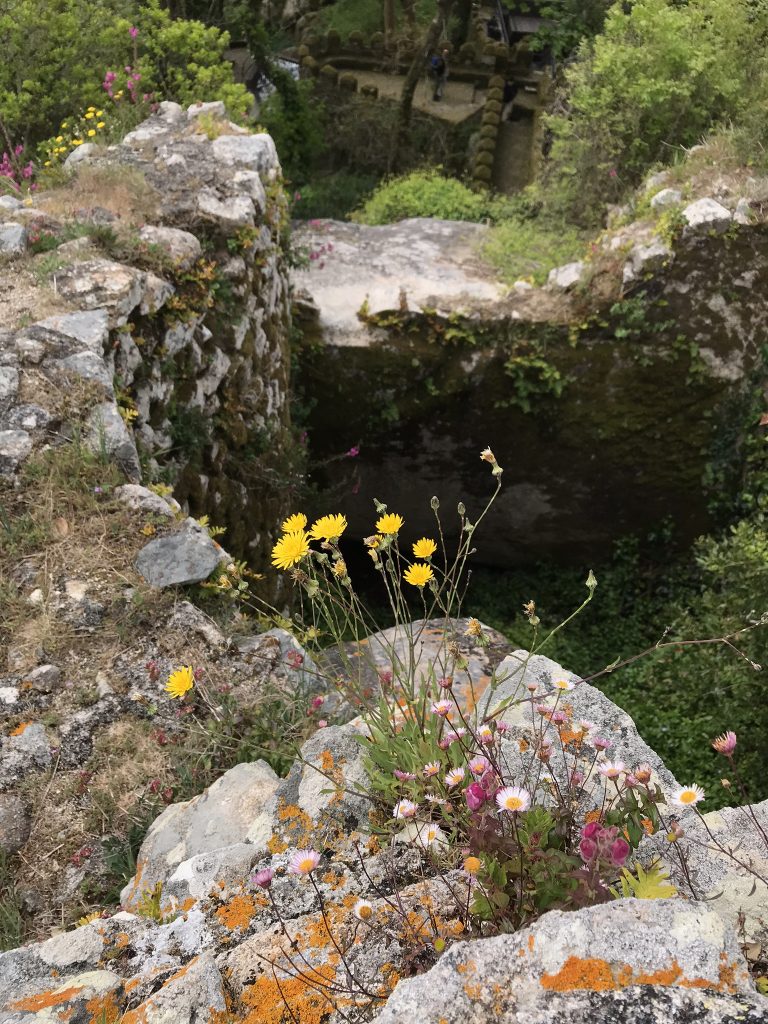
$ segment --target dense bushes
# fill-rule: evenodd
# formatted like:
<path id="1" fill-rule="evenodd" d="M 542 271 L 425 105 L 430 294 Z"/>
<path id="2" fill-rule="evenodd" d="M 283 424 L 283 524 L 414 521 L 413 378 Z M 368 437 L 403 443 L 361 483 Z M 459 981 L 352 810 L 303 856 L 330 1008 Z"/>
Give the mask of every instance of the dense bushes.
<path id="1" fill-rule="evenodd" d="M 486 220 L 497 221 L 510 214 L 512 209 L 511 202 L 503 198 L 491 197 L 486 191 L 474 191 L 455 178 L 444 177 L 438 169 L 426 169 L 388 180 L 381 184 L 352 219 L 362 223 L 374 225 L 386 224 L 413 217 L 431 217 L 450 220 L 481 221 Z"/>
<path id="2" fill-rule="evenodd" d="M 231 67 L 221 58 L 229 36 L 199 22 L 171 19 L 158 0 L 143 0 L 142 4 L 113 0 L 60 0 L 54 5 L 45 0 L 16 0 L 11 9 L 0 7 L 0 36 L 3 40 L 3 59 L 0 63 L 0 116 L 12 141 L 30 146 L 55 133 L 62 120 L 106 99 L 102 84 L 110 68 L 121 74 L 127 65 L 140 75 L 140 93 L 187 104 L 199 100 L 224 99 L 232 115 L 244 115 L 251 101 L 245 88 L 234 84 Z"/>
<path id="3" fill-rule="evenodd" d="M 665 0 L 638 0 L 627 9 L 618 3 L 609 11 L 602 34 L 582 47 L 578 58 L 566 72 L 562 104 L 567 112 L 550 117 L 548 123 L 554 139 L 545 183 L 548 200 L 576 220 L 593 222 L 601 217 L 605 202 L 618 201 L 655 161 L 667 162 L 676 147 L 694 144 L 715 122 L 740 116 L 750 94 L 749 79 L 754 73 L 753 63 L 761 53 L 766 15 L 745 0 L 693 0 L 686 4 L 673 4 Z"/>

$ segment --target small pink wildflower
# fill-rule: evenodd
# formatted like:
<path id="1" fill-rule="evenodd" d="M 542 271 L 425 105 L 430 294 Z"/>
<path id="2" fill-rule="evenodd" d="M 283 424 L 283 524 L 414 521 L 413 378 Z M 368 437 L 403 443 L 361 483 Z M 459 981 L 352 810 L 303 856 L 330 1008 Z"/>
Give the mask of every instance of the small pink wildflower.
<path id="1" fill-rule="evenodd" d="M 489 766 L 489 762 L 487 758 L 479 754 L 478 756 L 474 757 L 468 762 L 468 766 L 471 773 L 476 776 L 482 776 Z"/>
<path id="2" fill-rule="evenodd" d="M 407 799 L 399 800 L 393 810 L 393 817 L 400 819 L 414 818 L 417 810 L 417 804 Z"/>
<path id="3" fill-rule="evenodd" d="M 440 762 L 435 761 L 425 764 L 422 770 L 423 775 L 428 778 L 438 774 L 441 767 Z"/>
<path id="4" fill-rule="evenodd" d="M 453 702 L 449 700 L 441 700 L 433 703 L 431 707 L 432 713 L 441 717 L 446 718 L 454 708 Z"/>
<path id="5" fill-rule="evenodd" d="M 417 775 L 414 773 L 395 769 L 393 773 L 396 779 L 400 781 L 411 781 L 416 779 Z"/>
<path id="6" fill-rule="evenodd" d="M 737 742 L 737 738 L 735 732 L 729 730 L 712 741 L 712 747 L 719 753 L 727 757 L 731 757 L 735 748 Z"/>
<path id="7" fill-rule="evenodd" d="M 445 785 L 450 788 L 459 784 L 463 781 L 465 775 L 465 771 L 463 767 L 458 767 L 452 769 L 446 773 L 445 780 Z"/>
<path id="8" fill-rule="evenodd" d="M 479 810 L 487 800 L 487 794 L 481 785 L 476 782 L 472 782 L 464 792 L 466 801 L 468 806 L 471 811 Z"/>
<path id="9" fill-rule="evenodd" d="M 596 750 L 604 750 L 608 749 L 613 745 L 611 741 L 602 737 L 598 736 L 592 739 L 592 744 Z"/>
<path id="10" fill-rule="evenodd" d="M 265 868 L 257 872 L 252 878 L 252 882 L 259 887 L 267 890 L 271 885 L 274 875 L 274 871 L 270 868 Z"/>
<path id="11" fill-rule="evenodd" d="M 311 849 L 303 851 L 297 851 L 291 858 L 289 866 L 290 872 L 297 875 L 309 875 L 319 864 L 321 857 L 317 851 Z"/>
<path id="12" fill-rule="evenodd" d="M 625 763 L 619 760 L 614 762 L 606 761 L 599 766 L 598 770 L 600 774 L 609 779 L 617 779 L 625 769 Z"/>

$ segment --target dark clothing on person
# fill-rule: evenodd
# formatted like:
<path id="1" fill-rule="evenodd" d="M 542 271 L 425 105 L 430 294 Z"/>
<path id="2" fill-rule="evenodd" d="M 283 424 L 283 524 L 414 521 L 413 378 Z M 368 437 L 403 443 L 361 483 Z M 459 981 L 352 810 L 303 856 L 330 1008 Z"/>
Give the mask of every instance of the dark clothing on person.
<path id="1" fill-rule="evenodd" d="M 440 55 L 436 55 L 431 58 L 430 65 L 429 74 L 434 86 L 433 93 L 433 101 L 439 101 L 442 97 L 448 73 L 448 66 L 444 57 Z"/>

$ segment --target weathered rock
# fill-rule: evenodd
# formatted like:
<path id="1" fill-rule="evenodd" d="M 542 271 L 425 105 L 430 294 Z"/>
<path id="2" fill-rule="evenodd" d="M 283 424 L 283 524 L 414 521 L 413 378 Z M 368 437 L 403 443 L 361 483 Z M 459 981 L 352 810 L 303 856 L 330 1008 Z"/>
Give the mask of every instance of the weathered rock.
<path id="1" fill-rule="evenodd" d="M 768 1001 L 755 994 L 735 933 L 707 906 L 672 900 L 623 900 L 570 913 L 553 911 L 519 933 L 455 944 L 427 974 L 400 982 L 376 1021 L 386 1024 L 418 1019 L 423 1024 L 524 1024 L 568 1021 L 577 1018 L 598 1022 L 631 1020 L 648 1024 L 680 1024 L 699 1019 L 727 1021 L 768 1019 Z M 638 999 L 643 1002 L 643 1016 L 621 1016 L 621 1008 Z M 651 1012 L 644 1000 L 646 994 L 656 999 L 656 1008 Z M 719 1016 L 710 1017 L 708 1011 L 712 998 Z M 750 1012 L 751 1018 L 735 1015 Z"/>
<path id="2" fill-rule="evenodd" d="M 59 290 L 64 297 L 84 308 L 92 310 L 101 307 L 108 309 L 110 327 L 126 324 L 130 314 L 139 304 L 143 295 L 143 275 L 141 271 L 106 259 L 98 259 L 75 264 L 61 271 L 57 278 Z"/>
<path id="3" fill-rule="evenodd" d="M 44 430 L 50 423 L 52 418 L 48 411 L 37 405 L 25 403 L 14 407 L 7 416 L 4 422 L 0 421 L 0 425 L 6 426 L 11 429 L 16 429 L 28 432 L 39 430 Z"/>
<path id="4" fill-rule="evenodd" d="M 140 229 L 139 234 L 140 239 L 147 244 L 162 249 L 181 269 L 188 269 L 200 257 L 202 249 L 199 239 L 190 232 L 179 229 L 162 226 L 146 225 Z"/>
<path id="5" fill-rule="evenodd" d="M 748 225 L 753 222 L 754 216 L 750 202 L 743 197 L 739 199 L 734 211 L 733 218 L 735 222 L 741 225 Z"/>
<path id="6" fill-rule="evenodd" d="M 51 762 L 52 756 L 44 726 L 39 723 L 24 723 L 8 735 L 2 738 L 0 748 L 0 789 L 6 789 L 8 785 L 21 777 L 29 770 L 47 768 Z"/>
<path id="7" fill-rule="evenodd" d="M 109 315 L 107 309 L 97 308 L 73 313 L 56 315 L 37 322 L 21 332 L 21 336 L 35 339 L 44 343 L 47 354 L 61 356 L 86 349 L 96 355 L 103 356 L 109 334 Z M 17 334 L 17 345 L 20 338 Z"/>
<path id="8" fill-rule="evenodd" d="M 96 406 L 88 419 L 88 430 L 86 441 L 90 449 L 96 453 L 105 453 L 121 465 L 129 479 L 136 480 L 140 479 L 141 473 L 138 455 L 132 435 L 120 414 L 114 402 L 106 402 Z"/>
<path id="9" fill-rule="evenodd" d="M 27 238 L 27 233 L 24 225 L 13 223 L 0 224 L 0 257 L 12 258 L 21 256 L 26 252 Z"/>
<path id="10" fill-rule="evenodd" d="M 728 807 L 704 814 L 704 825 L 694 813 L 686 815 L 684 825 L 685 838 L 680 841 L 679 853 L 684 857 L 687 873 L 683 871 L 680 859 L 661 835 L 648 845 L 647 856 L 660 854 L 670 874 L 671 879 L 681 893 L 703 900 L 749 943 L 755 943 L 768 950 L 768 842 L 768 800 L 750 807 Z"/>
<path id="11" fill-rule="evenodd" d="M 168 519 L 174 519 L 176 513 L 167 500 L 145 487 L 135 484 L 127 484 L 115 489 L 114 496 L 130 509 L 153 515 L 158 515 Z"/>
<path id="12" fill-rule="evenodd" d="M 275 145 L 270 135 L 263 133 L 253 135 L 239 136 L 223 135 L 213 141 L 212 148 L 215 158 L 226 165 L 253 170 L 264 176 L 269 171 L 279 169 L 280 165 Z"/>
<path id="13" fill-rule="evenodd" d="M 611 759 L 623 760 L 630 767 L 643 763 L 650 765 L 656 780 L 668 794 L 678 783 L 658 755 L 642 739 L 629 715 L 607 698 L 600 690 L 581 680 L 550 659 L 518 650 L 501 662 L 490 684 L 477 702 L 478 721 L 503 706 L 503 712 L 497 716 L 515 729 L 526 730 L 531 724 L 531 695 L 527 688 L 529 684 L 537 686 L 534 697 L 537 703 L 553 706 L 561 691 L 553 685 L 562 680 L 574 687 L 567 692 L 567 702 L 571 709 L 573 722 L 585 719 L 594 723 L 593 735 L 598 735 L 610 741 L 609 755 Z M 551 771 L 564 774 L 569 771 L 559 751 L 555 749 L 549 767 Z M 599 784 L 599 779 L 592 779 L 593 783 Z"/>
<path id="14" fill-rule="evenodd" d="M 32 438 L 25 430 L 0 430 L 0 477 L 13 475 L 21 464 L 31 453 L 33 445 Z"/>
<path id="15" fill-rule="evenodd" d="M 8 1012 L 0 1020 L 5 1024 L 53 1024 L 59 1020 L 87 1019 L 94 1012 L 98 1021 L 99 1015 L 116 1012 L 116 994 L 122 987 L 123 981 L 118 975 L 106 970 L 94 970 L 70 977 L 63 983 L 52 974 L 11 992 L 0 992 L 0 1009 Z"/>
<path id="16" fill-rule="evenodd" d="M 225 848 L 248 842 L 255 842 L 268 833 L 266 808 L 280 781 L 274 772 L 263 760 L 252 764 L 239 764 L 227 772 L 202 794 L 190 801 L 169 806 L 153 823 L 141 847 L 136 876 L 122 893 L 122 902 L 129 908 L 137 905 L 142 893 L 160 881 L 164 883 L 174 875 L 181 864 L 198 856 L 224 850 L 224 862 L 228 857 Z M 198 868 L 192 864 L 188 871 L 182 871 L 176 881 L 193 880 Z M 206 867 L 206 871 L 216 871 L 215 867 Z M 253 846 L 254 855 L 259 847 Z"/>
<path id="17" fill-rule="evenodd" d="M 98 154 L 99 148 L 96 144 L 92 143 L 84 142 L 81 146 L 77 147 L 70 152 L 64 162 L 64 167 L 71 168 L 80 164 L 85 163 L 92 159 Z"/>
<path id="18" fill-rule="evenodd" d="M 61 678 L 61 670 L 57 666 L 50 664 L 46 664 L 35 668 L 25 675 L 24 683 L 39 693 L 49 693 L 56 689 L 60 682 Z"/>
<path id="19" fill-rule="evenodd" d="M 551 270 L 548 276 L 548 286 L 562 290 L 568 290 L 576 286 L 582 279 L 585 269 L 585 264 L 581 261 L 575 261 Z"/>
<path id="20" fill-rule="evenodd" d="M 325 341 L 340 346 L 371 344 L 370 334 L 356 314 L 365 306 L 371 314 L 400 309 L 403 300 L 412 310 L 424 306 L 450 310 L 479 306 L 501 297 L 506 290 L 493 271 L 478 258 L 478 250 L 487 237 L 488 229 L 480 225 L 435 219 L 417 218 L 377 227 L 331 221 L 306 226 L 296 233 L 296 242 L 315 254 L 310 269 L 294 272 L 294 281 L 302 304 L 316 317 Z"/>
<path id="21" fill-rule="evenodd" d="M 147 315 L 154 314 L 163 307 L 171 296 L 175 293 L 175 289 L 170 283 L 151 273 L 145 273 L 143 285 L 143 296 L 139 308 L 141 315 Z"/>
<path id="22" fill-rule="evenodd" d="M 679 204 L 682 200 L 682 194 L 680 190 L 671 188 L 664 188 L 652 197 L 650 203 L 651 207 L 655 209 L 663 208 Z"/>
<path id="23" fill-rule="evenodd" d="M 318 730 L 301 748 L 301 759 L 295 763 L 286 779 L 281 782 L 270 805 L 271 814 L 262 818 L 258 828 L 254 826 L 249 833 L 249 839 L 258 845 L 265 845 L 269 842 L 272 849 L 300 848 L 311 840 L 329 842 L 353 831 L 369 831 L 368 819 L 372 805 L 367 793 L 367 777 L 363 765 L 363 748 L 355 738 L 359 731 L 354 722 L 344 726 L 332 726 Z"/>
<path id="24" fill-rule="evenodd" d="M 0 198 L 0 210 L 13 211 L 20 209 L 23 204 L 19 199 L 9 195 L 2 195 Z"/>
<path id="25" fill-rule="evenodd" d="M 684 208 L 682 215 L 688 224 L 687 231 L 700 231 L 707 230 L 719 232 L 725 231 L 732 221 L 732 213 L 725 207 L 712 198 L 703 198 L 693 202 Z"/>
<path id="26" fill-rule="evenodd" d="M 18 392 L 19 382 L 19 372 L 14 366 L 0 366 L 0 411 L 4 408 L 8 408 L 11 402 L 16 396 Z"/>
<path id="27" fill-rule="evenodd" d="M 157 992 L 123 1017 L 124 1024 L 216 1024 L 227 1009 L 226 1000 L 221 976 L 211 953 L 205 952 L 196 957 L 165 982 Z"/>
<path id="28" fill-rule="evenodd" d="M 622 279 L 625 286 L 635 282 L 646 274 L 658 273 L 670 261 L 674 258 L 674 252 L 661 239 L 657 239 L 649 244 L 635 246 L 630 252 L 627 261 L 624 266 Z"/>
<path id="29" fill-rule="evenodd" d="M 226 108 L 223 101 L 212 101 L 208 102 L 198 102 L 187 107 L 187 116 L 189 120 L 193 120 L 201 116 L 205 116 L 222 119 L 226 119 Z"/>
<path id="30" fill-rule="evenodd" d="M 22 848 L 28 839 L 31 825 L 29 809 L 26 803 L 19 795 L 12 793 L 0 793 L 0 848 L 5 854 L 12 855 Z"/>
<path id="31" fill-rule="evenodd" d="M 112 396 L 113 392 L 113 383 L 112 376 L 102 357 L 90 351 L 76 353 L 59 360 L 49 360 L 46 365 L 49 370 L 67 375 L 73 375 L 100 385 L 106 395 Z"/>
<path id="32" fill-rule="evenodd" d="M 137 569 L 150 585 L 157 588 L 201 582 L 208 578 L 220 563 L 227 558 L 222 550 L 194 520 L 188 518 L 175 532 L 151 541 L 140 551 L 136 561 Z"/>
<path id="33" fill-rule="evenodd" d="M 201 190 L 198 196 L 198 210 L 203 217 L 214 222 L 226 233 L 232 233 L 241 228 L 253 225 L 255 218 L 255 208 L 251 199 L 246 196 L 238 196 L 230 198 L 220 198 L 212 189 Z"/>

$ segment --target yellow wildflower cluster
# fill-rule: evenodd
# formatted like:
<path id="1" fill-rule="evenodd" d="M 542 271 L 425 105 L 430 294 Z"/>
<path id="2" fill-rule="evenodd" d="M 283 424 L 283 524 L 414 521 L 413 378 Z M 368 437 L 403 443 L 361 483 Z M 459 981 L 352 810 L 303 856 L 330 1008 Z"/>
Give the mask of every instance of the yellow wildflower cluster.
<path id="1" fill-rule="evenodd" d="M 59 133 L 41 145 L 41 153 L 45 167 L 51 167 L 62 161 L 73 151 L 85 143 L 91 141 L 97 141 L 103 137 L 108 126 L 108 120 L 105 111 L 94 106 L 90 106 L 83 114 L 64 120 L 60 126 Z"/>
<path id="2" fill-rule="evenodd" d="M 349 583 L 347 566 L 338 547 L 338 541 L 347 528 L 346 516 L 338 513 L 322 516 L 309 527 L 307 517 L 302 513 L 294 513 L 282 522 L 282 533 L 272 549 L 272 566 L 285 571 L 293 569 L 312 553 L 310 541 L 321 541 L 324 548 L 331 549 L 333 562 L 330 568 L 333 575 L 345 583 Z M 377 533 L 365 539 L 365 544 L 374 563 L 379 569 L 382 565 L 379 552 L 397 543 L 398 535 L 405 522 L 400 514 L 386 512 L 384 505 L 380 507 L 381 514 L 375 524 Z M 438 547 L 434 539 L 423 537 L 412 544 L 413 555 L 418 560 L 404 569 L 403 580 L 416 587 L 422 588 L 435 580 L 435 574 L 430 562 Z"/>

